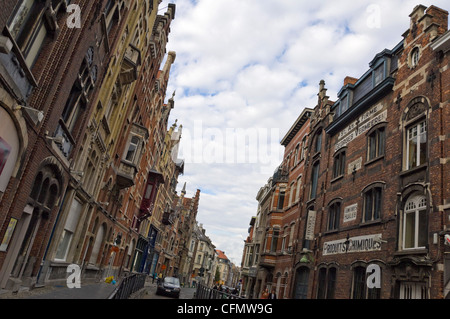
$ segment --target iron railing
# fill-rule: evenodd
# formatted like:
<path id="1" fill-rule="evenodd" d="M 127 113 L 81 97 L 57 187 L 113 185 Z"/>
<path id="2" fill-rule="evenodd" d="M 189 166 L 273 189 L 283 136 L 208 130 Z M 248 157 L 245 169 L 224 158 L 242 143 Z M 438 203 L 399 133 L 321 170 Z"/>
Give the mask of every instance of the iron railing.
<path id="1" fill-rule="evenodd" d="M 198 284 L 196 290 L 194 297 L 194 299 L 244 299 L 237 294 L 229 293 L 226 293 L 228 292 L 212 288 L 208 288 L 208 287 L 202 284 Z"/>
<path id="2" fill-rule="evenodd" d="M 109 297 L 108 299 L 127 299 L 134 293 L 138 291 L 144 287 L 147 275 L 148 274 L 142 273 L 135 273 L 123 278 L 119 285 Z"/>

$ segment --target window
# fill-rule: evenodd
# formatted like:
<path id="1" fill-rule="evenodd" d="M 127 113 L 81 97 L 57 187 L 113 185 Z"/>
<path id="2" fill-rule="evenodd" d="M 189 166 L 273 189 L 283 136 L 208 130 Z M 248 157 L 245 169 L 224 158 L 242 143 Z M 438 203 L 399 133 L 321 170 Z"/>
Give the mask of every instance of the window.
<path id="1" fill-rule="evenodd" d="M 271 249 L 269 250 L 272 252 L 276 252 L 277 250 L 278 241 L 279 235 L 279 231 L 278 229 L 274 229 L 272 235 Z"/>
<path id="2" fill-rule="evenodd" d="M 318 130 L 320 131 L 317 133 L 316 133 L 314 141 L 314 152 L 316 153 L 321 151 L 322 141 L 322 130 Z"/>
<path id="3" fill-rule="evenodd" d="M 284 202 L 285 196 L 285 192 L 284 190 L 280 190 L 279 195 L 277 206 L 277 209 L 281 210 L 282 209 L 283 209 Z"/>
<path id="4" fill-rule="evenodd" d="M 289 194 L 289 206 L 291 206 L 294 201 L 295 203 L 295 190 L 296 190 L 295 186 L 295 182 L 292 182 L 290 187 Z"/>
<path id="5" fill-rule="evenodd" d="M 286 243 L 288 235 L 287 229 L 287 225 L 283 230 L 282 234 L 282 238 L 281 249 L 282 252 L 286 250 Z"/>
<path id="6" fill-rule="evenodd" d="M 307 136 L 303 137 L 301 147 L 300 157 L 300 161 L 304 159 L 306 151 L 307 146 L 306 137 Z"/>
<path id="7" fill-rule="evenodd" d="M 151 197 L 152 192 L 153 188 L 154 185 L 152 183 L 148 183 L 146 189 L 144 196 L 145 199 L 150 199 Z"/>
<path id="8" fill-rule="evenodd" d="M 333 178 L 336 178 L 340 176 L 344 175 L 345 171 L 345 166 L 346 152 L 344 151 L 339 151 L 334 157 L 333 176 Z"/>
<path id="9" fill-rule="evenodd" d="M 251 245 L 247 245 L 246 248 L 247 246 L 246 257 L 246 266 L 248 267 L 252 266 L 252 262 L 253 250 L 254 247 Z"/>
<path id="10" fill-rule="evenodd" d="M 375 187 L 368 190 L 364 193 L 364 207 L 363 222 L 367 222 L 376 220 L 380 219 L 381 215 L 381 197 L 382 187 Z"/>
<path id="11" fill-rule="evenodd" d="M 77 199 L 73 199 L 70 209 L 64 228 L 62 235 L 55 254 L 55 259 L 65 261 L 66 259 L 70 244 L 77 227 L 83 205 Z"/>
<path id="12" fill-rule="evenodd" d="M 406 146 L 406 168 L 409 169 L 422 165 L 426 162 L 427 150 L 427 128 L 425 120 L 411 126 L 407 127 Z"/>
<path id="13" fill-rule="evenodd" d="M 339 114 L 342 114 L 346 112 L 347 111 L 349 102 L 348 95 L 345 95 L 341 100 L 339 106 Z"/>
<path id="14" fill-rule="evenodd" d="M 28 67 L 32 67 L 42 47 L 44 41 L 48 32 L 41 14 L 44 7 L 40 2 L 32 0 L 23 0 L 16 8 L 14 15 L 8 24 L 8 29 L 11 35 L 17 44 L 25 59 L 25 61 Z"/>
<path id="15" fill-rule="evenodd" d="M 404 208 L 402 226 L 403 230 L 402 235 L 402 249 L 410 249 L 425 248 L 427 241 L 427 202 L 425 196 L 421 195 L 414 195 L 407 200 Z"/>
<path id="16" fill-rule="evenodd" d="M 353 271 L 353 286 L 352 299 L 380 299 L 381 288 L 368 288 L 366 282 L 367 278 L 366 277 L 366 267 L 362 266 L 356 266 Z"/>
<path id="17" fill-rule="evenodd" d="M 66 102 L 66 104 L 61 117 L 67 129 L 72 132 L 82 110 L 76 106 L 80 103 L 81 95 L 81 91 L 75 84 L 72 89 Z M 84 106 L 83 103 L 79 105 Z"/>
<path id="18" fill-rule="evenodd" d="M 290 251 L 293 245 L 294 234 L 295 228 L 295 224 L 292 224 L 290 228 L 289 240 L 288 247 Z"/>
<path id="19" fill-rule="evenodd" d="M 43 216 L 48 217 L 58 200 L 59 196 L 60 182 L 57 178 L 54 169 L 49 166 L 45 166 L 37 175 L 34 181 L 33 187 L 30 196 L 30 201 L 32 206 L 36 208 L 37 211 L 41 211 Z"/>
<path id="20" fill-rule="evenodd" d="M 384 78 L 384 63 L 382 63 L 382 64 L 375 68 L 373 72 L 373 81 L 374 87 L 378 85 Z"/>
<path id="21" fill-rule="evenodd" d="M 381 128 L 376 129 L 368 135 L 368 154 L 367 159 L 370 160 L 374 159 L 383 155 L 384 155 L 385 143 L 385 128 L 383 127 L 379 127 Z"/>
<path id="22" fill-rule="evenodd" d="M 319 162 L 315 162 L 312 169 L 312 176 L 310 194 L 310 199 L 316 198 L 318 180 L 319 172 Z"/>
<path id="23" fill-rule="evenodd" d="M 401 282 L 400 287 L 400 299 L 428 299 L 427 296 L 427 287 L 425 282 Z"/>
<path id="24" fill-rule="evenodd" d="M 334 298 L 336 283 L 336 268 L 333 267 L 328 269 L 323 267 L 319 271 L 318 286 L 317 299 L 332 299 Z"/>
<path id="25" fill-rule="evenodd" d="M 301 176 L 297 179 L 296 190 L 295 201 L 297 202 L 299 199 L 300 194 L 301 182 Z"/>
<path id="26" fill-rule="evenodd" d="M 332 230 L 337 230 L 339 226 L 340 212 L 341 207 L 341 203 L 340 202 L 336 202 L 332 204 L 331 204 L 329 208 L 327 230 L 331 231 Z"/>
<path id="27" fill-rule="evenodd" d="M 96 77 L 96 66 L 93 65 L 93 49 L 91 46 L 85 55 L 71 90 L 68 97 L 57 128 L 55 133 L 55 137 L 62 137 L 62 141 L 58 143 L 61 150 L 66 157 L 69 156 L 73 148 L 75 142 L 74 137 L 77 136 L 77 131 L 81 129 L 82 125 L 81 126 L 82 113 L 86 110 L 89 96 L 92 91 Z"/>
<path id="28" fill-rule="evenodd" d="M 104 239 L 106 231 L 106 225 L 102 224 L 98 229 L 95 237 L 95 241 L 92 250 L 91 255 L 89 259 L 89 263 L 94 265 L 97 264 L 98 259 L 101 248 L 104 241 Z M 136 258 L 135 261 L 136 263 Z"/>
<path id="29" fill-rule="evenodd" d="M 300 144 L 297 144 L 295 148 L 294 159 L 294 165 L 296 165 L 299 161 L 299 152 Z"/>
<path id="30" fill-rule="evenodd" d="M 419 48 L 417 47 L 411 51 L 410 58 L 410 63 L 411 67 L 416 67 L 418 63 L 420 55 L 419 54 Z"/>
<path id="31" fill-rule="evenodd" d="M 306 299 L 307 297 L 308 290 L 309 272 L 310 272 L 309 268 L 305 267 L 300 267 L 296 272 L 295 286 L 294 295 L 294 299 Z"/>
<path id="32" fill-rule="evenodd" d="M 353 291 L 352 298 L 355 299 L 365 299 L 365 279 L 366 269 L 363 267 L 356 267 L 353 272 Z"/>
<path id="33" fill-rule="evenodd" d="M 139 143 L 140 139 L 136 136 L 132 136 L 128 148 L 125 158 L 128 161 L 133 162 L 133 161 L 135 157 L 136 153 Z"/>

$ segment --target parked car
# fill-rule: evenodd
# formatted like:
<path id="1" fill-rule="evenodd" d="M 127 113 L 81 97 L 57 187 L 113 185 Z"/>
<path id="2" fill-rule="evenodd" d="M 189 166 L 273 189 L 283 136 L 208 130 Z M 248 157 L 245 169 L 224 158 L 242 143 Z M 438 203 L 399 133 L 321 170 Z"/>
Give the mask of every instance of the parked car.
<path id="1" fill-rule="evenodd" d="M 181 288 L 179 279 L 175 277 L 165 277 L 165 278 L 159 281 L 157 287 L 156 294 L 159 295 L 167 295 L 172 296 L 176 298 L 179 298 Z"/>

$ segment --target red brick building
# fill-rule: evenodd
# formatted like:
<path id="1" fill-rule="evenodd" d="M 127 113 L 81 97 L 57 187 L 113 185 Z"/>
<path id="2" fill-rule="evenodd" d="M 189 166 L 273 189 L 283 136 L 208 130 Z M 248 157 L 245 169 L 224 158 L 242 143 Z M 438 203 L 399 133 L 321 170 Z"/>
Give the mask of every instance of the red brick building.
<path id="1" fill-rule="evenodd" d="M 159 69 L 165 56 L 171 20 L 175 17 L 175 5 L 170 4 L 163 15 L 157 15 L 159 0 L 132 1 L 82 0 L 68 7 L 67 1 L 41 1 L 22 0 L 4 2 L 7 9 L 0 16 L 0 97 L 0 289 L 17 291 L 23 287 L 30 288 L 47 284 L 65 282 L 68 264 L 80 265 L 83 279 L 101 280 L 106 276 L 143 271 L 149 238 L 148 213 L 152 213 L 147 196 L 150 182 L 155 182 L 151 199 L 154 200 L 162 172 L 153 169 L 172 144 L 167 122 L 174 102 L 164 103 L 170 68 L 176 53 L 170 52 L 163 71 Z M 166 188 L 173 191 L 177 176 L 184 169 L 179 162 L 166 177 Z"/>
<path id="2" fill-rule="evenodd" d="M 0 163 L 0 236 L 3 244 L 0 250 L 0 288 L 17 289 L 19 285 L 30 286 L 36 284 L 40 265 L 56 219 L 62 198 L 71 176 L 71 164 L 79 149 L 79 142 L 86 126 L 86 122 L 91 110 L 89 101 L 97 95 L 96 84 L 102 79 L 109 59 L 106 34 L 102 25 L 101 14 L 105 1 L 80 1 L 77 7 L 84 14 L 70 17 L 66 1 L 4 1 L 0 22 L 2 47 L 1 52 L 1 84 L 2 100 L 0 110 L 0 126 L 9 130 L 0 132 L 1 156 Z M 80 19 L 79 26 L 68 23 L 68 18 Z"/>
<path id="3" fill-rule="evenodd" d="M 410 27 L 403 35 L 404 39 L 394 48 L 381 51 L 370 61 L 368 71 L 357 79 L 347 77 L 334 103 L 326 95 L 325 83 L 321 81 L 318 102 L 312 115 L 306 160 L 305 185 L 300 206 L 302 222 L 295 251 L 294 274 L 290 298 L 349 298 L 353 299 L 386 298 L 448 298 L 449 266 L 443 236 L 448 232 L 450 191 L 449 184 L 449 90 L 448 56 L 449 52 L 448 12 L 436 7 L 416 6 L 410 16 Z"/>

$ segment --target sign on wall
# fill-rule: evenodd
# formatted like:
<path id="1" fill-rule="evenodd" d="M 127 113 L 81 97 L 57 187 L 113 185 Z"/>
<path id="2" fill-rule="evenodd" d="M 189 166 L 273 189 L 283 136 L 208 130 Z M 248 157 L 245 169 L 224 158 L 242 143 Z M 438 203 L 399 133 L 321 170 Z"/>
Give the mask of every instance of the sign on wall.
<path id="1" fill-rule="evenodd" d="M 357 204 L 353 204 L 344 208 L 344 215 L 343 222 L 348 222 L 356 219 L 357 211 Z"/>
<path id="2" fill-rule="evenodd" d="M 367 235 L 354 237 L 350 237 L 347 242 L 346 238 L 338 240 L 333 241 L 325 242 L 323 246 L 323 255 L 329 255 L 346 253 L 359 252 L 363 252 L 376 251 L 381 250 L 381 234 L 376 234 L 372 235 Z"/>
<path id="3" fill-rule="evenodd" d="M 305 235 L 305 239 L 308 240 L 314 240 L 314 232 L 316 217 L 316 211 L 309 210 L 308 213 L 306 228 Z"/>
<path id="4" fill-rule="evenodd" d="M 387 118 L 387 110 L 385 110 L 383 104 L 379 103 L 368 110 L 347 126 L 339 132 L 335 146 L 335 151 L 336 151 L 345 146 L 357 137 L 365 132 L 375 125 L 386 120 Z"/>

